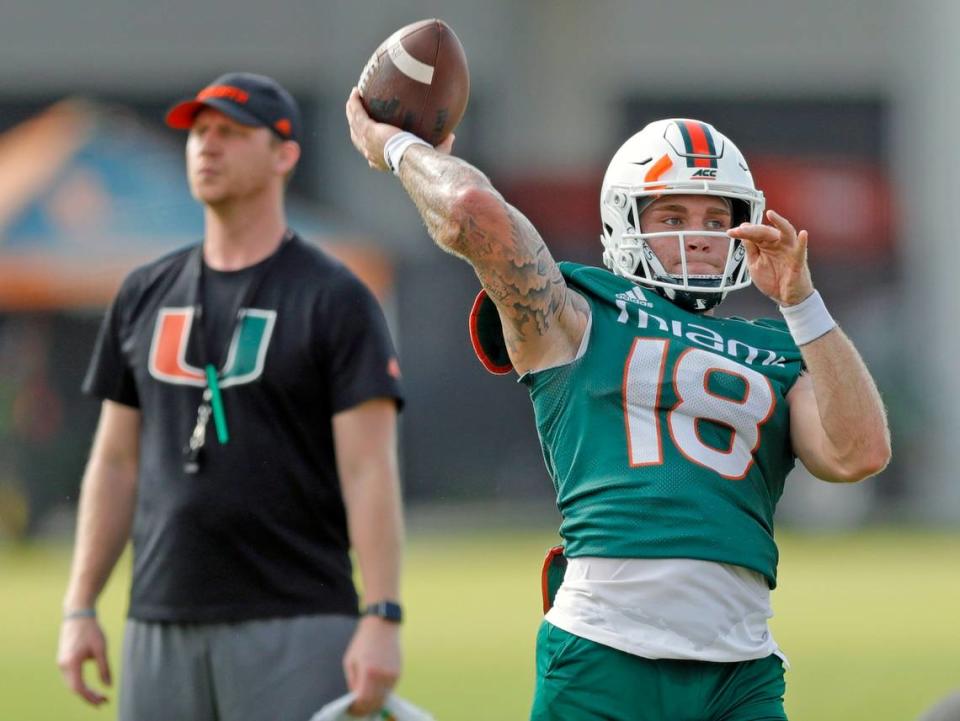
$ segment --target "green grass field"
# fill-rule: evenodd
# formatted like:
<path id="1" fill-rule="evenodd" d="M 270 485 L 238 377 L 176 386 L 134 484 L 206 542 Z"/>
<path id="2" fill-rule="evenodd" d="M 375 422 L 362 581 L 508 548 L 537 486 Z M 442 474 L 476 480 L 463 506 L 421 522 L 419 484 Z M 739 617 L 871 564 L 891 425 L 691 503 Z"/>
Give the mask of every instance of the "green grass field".
<path id="1" fill-rule="evenodd" d="M 787 706 L 792 721 L 909 721 L 950 690 L 960 687 L 960 625 L 956 621 L 960 598 L 960 535 L 887 530 L 824 536 L 781 535 L 780 587 L 774 594 L 774 632 L 793 665 L 787 676 Z M 405 674 L 399 692 L 431 711 L 441 721 L 508 721 L 526 719 L 533 681 L 533 640 L 540 617 L 539 568 L 543 552 L 555 539 L 550 531 L 420 532 L 412 531 L 407 554 L 404 596 L 408 617 L 404 632 Z M 0 721 L 63 721 L 114 718 L 113 704 L 99 711 L 89 710 L 67 692 L 54 663 L 60 601 L 68 569 L 69 549 L 61 545 L 0 548 Z M 100 608 L 110 638 L 115 673 L 127 578 L 125 563 L 108 588 Z"/>

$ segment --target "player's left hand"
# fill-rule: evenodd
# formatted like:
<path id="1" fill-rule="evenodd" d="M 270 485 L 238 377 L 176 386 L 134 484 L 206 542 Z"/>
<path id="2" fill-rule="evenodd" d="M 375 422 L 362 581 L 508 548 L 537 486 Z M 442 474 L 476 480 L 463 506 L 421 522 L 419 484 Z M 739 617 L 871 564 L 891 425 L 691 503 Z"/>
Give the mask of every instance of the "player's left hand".
<path id="1" fill-rule="evenodd" d="M 767 210 L 766 218 L 772 225 L 745 223 L 728 231 L 729 236 L 742 240 L 746 251 L 746 261 L 753 284 L 764 294 L 782 306 L 796 305 L 809 296 L 814 290 L 807 260 L 808 234 L 806 230 L 797 231 L 787 219 L 772 210 Z"/>
<path id="2" fill-rule="evenodd" d="M 373 616 L 368 616 L 361 619 L 344 656 L 343 665 L 349 690 L 357 694 L 347 713 L 359 716 L 365 716 L 382 709 L 385 699 L 396 683 L 400 675 L 401 661 L 398 624 Z"/>
<path id="3" fill-rule="evenodd" d="M 374 121 L 368 114 L 363 106 L 358 89 L 354 86 L 346 103 L 346 115 L 352 141 L 354 145 L 367 161 L 370 167 L 378 170 L 385 171 L 389 170 L 384 158 L 384 147 L 387 141 L 394 135 L 402 131 L 398 128 L 391 125 Z M 448 155 L 451 151 L 455 136 L 451 133 L 435 149 Z"/>

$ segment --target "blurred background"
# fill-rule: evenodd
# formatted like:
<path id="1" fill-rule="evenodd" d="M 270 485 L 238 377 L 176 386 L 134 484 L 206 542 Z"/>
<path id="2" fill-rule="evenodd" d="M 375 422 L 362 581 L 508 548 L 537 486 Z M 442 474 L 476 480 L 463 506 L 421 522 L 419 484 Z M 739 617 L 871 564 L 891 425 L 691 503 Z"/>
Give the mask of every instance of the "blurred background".
<path id="1" fill-rule="evenodd" d="M 442 718 L 524 718 L 529 700 L 540 552 L 555 540 L 556 512 L 526 393 L 511 377 L 490 377 L 472 355 L 465 321 L 478 284 L 469 267 L 436 249 L 395 178 L 370 171 L 351 146 L 342 107 L 368 56 L 396 28 L 422 18 L 440 16 L 458 32 L 470 64 L 472 93 L 454 151 L 487 172 L 504 195 L 534 221 L 556 257 L 600 265 L 598 190 L 605 165 L 618 145 L 652 119 L 679 115 L 709 121 L 739 144 L 771 206 L 808 230 L 815 284 L 872 369 L 887 404 L 894 436 L 894 462 L 879 478 L 838 488 L 795 471 L 777 515 L 784 538 L 783 589 L 795 572 L 807 595 L 832 578 L 844 603 L 810 614 L 820 597 L 774 595 L 776 612 L 806 614 L 787 633 L 804 649 L 813 629 L 840 642 L 844 679 L 792 670 L 804 694 L 787 705 L 809 718 L 909 718 L 960 683 L 960 630 L 950 611 L 960 600 L 960 487 L 954 438 L 960 428 L 960 331 L 957 327 L 955 189 L 958 50 L 954 35 L 960 9 L 953 0 L 827 0 L 640 3 L 623 0 L 312 2 L 89 0 L 5 0 L 0 18 L 0 593 L 22 610 L 51 609 L 35 635 L 0 612 L 0 719 L 39 719 L 65 695 L 51 660 L 79 483 L 99 406 L 78 392 L 101 316 L 124 274 L 137 264 L 199 239 L 203 216 L 186 191 L 182 135 L 163 126 L 163 111 L 225 71 L 249 70 L 274 76 L 297 96 L 305 115 L 304 157 L 290 189 L 291 225 L 352 265 L 384 303 L 399 348 L 409 400 L 402 424 L 402 465 L 412 535 L 408 595 L 430 604 L 448 584 L 474 586 L 516 621 L 489 663 L 436 689 L 444 651 L 420 644 L 443 617 L 460 625 L 455 601 L 407 630 L 413 659 L 405 686 L 426 707 L 443 711 L 451 686 L 477 687 L 513 658 L 517 691 L 497 713 L 453 706 Z M 910 664 L 916 675 L 877 697 L 877 669 L 848 676 L 879 648 Z M 725 313 L 750 317 L 776 314 L 772 304 L 751 288 L 727 299 Z M 464 569 L 435 557 L 454 537 L 474 563 Z M 35 699 L 10 706 L 14 675 L 36 681 Z M 16 636 L 37 655 L 36 679 L 7 640 Z M 497 590 L 518 557 L 511 549 L 528 549 L 514 589 Z M 111 587 L 118 619 L 124 610 L 124 569 Z M 812 646 L 808 661 L 814 668 L 838 649 Z M 48 718 L 85 718 L 76 700 Z M 897 631 L 910 648 L 885 645 Z M 483 549 L 501 548 L 502 564 Z M 867 696 L 850 695 L 860 680 Z M 895 679 L 904 670 L 881 665 Z"/>

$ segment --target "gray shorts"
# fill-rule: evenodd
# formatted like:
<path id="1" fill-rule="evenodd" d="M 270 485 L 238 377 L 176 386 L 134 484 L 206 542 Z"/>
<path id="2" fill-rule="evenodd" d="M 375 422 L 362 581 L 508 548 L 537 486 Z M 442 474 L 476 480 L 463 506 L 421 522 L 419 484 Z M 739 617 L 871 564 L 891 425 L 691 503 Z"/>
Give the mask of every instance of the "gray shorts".
<path id="1" fill-rule="evenodd" d="M 119 695 L 119 721 L 306 721 L 323 705 L 347 691 L 341 661 L 357 623 L 356 618 L 337 615 L 319 615 L 224 624 L 173 624 L 126 621 Z"/>

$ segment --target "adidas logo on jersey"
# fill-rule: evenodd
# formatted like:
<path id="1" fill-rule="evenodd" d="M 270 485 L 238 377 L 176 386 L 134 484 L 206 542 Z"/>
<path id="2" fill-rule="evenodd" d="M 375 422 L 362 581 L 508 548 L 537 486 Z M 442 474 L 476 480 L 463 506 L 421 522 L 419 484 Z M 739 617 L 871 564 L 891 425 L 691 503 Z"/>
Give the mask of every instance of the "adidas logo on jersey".
<path id="1" fill-rule="evenodd" d="M 638 287 L 634 287 L 627 291 L 619 293 L 615 296 L 617 300 L 646 307 L 654 307 L 654 304 L 647 300 L 642 290 Z"/>

